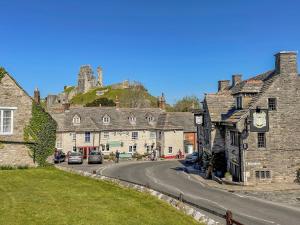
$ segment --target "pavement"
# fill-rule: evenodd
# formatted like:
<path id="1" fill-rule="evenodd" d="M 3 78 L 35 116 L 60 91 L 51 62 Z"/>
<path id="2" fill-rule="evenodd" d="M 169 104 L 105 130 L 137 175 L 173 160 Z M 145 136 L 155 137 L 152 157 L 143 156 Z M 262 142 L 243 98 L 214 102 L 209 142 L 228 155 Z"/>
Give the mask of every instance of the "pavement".
<path id="1" fill-rule="evenodd" d="M 300 207 L 283 203 L 274 202 L 262 199 L 258 196 L 246 194 L 249 190 L 243 192 L 239 191 L 226 190 L 215 187 L 209 185 L 196 175 L 186 173 L 184 165 L 180 161 L 173 160 L 171 161 L 145 162 L 122 162 L 118 164 L 106 163 L 102 165 L 73 165 L 70 167 L 90 172 L 96 170 L 102 175 L 121 179 L 147 186 L 156 190 L 178 196 L 182 194 L 184 199 L 206 210 L 214 212 L 218 214 L 224 214 L 228 209 L 232 210 L 234 218 L 244 225 L 268 225 L 272 224 L 279 225 L 300 225 Z M 224 220 L 219 217 L 220 224 L 224 224 Z M 62 166 L 68 166 L 67 164 Z"/>

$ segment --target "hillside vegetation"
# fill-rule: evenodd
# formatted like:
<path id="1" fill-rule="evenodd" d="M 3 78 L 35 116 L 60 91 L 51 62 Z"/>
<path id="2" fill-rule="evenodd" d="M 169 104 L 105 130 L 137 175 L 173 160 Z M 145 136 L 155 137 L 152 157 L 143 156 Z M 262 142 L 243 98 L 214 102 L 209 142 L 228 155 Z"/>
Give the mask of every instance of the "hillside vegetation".
<path id="1" fill-rule="evenodd" d="M 120 103 L 120 107 L 156 107 L 157 105 L 157 101 L 156 97 L 153 96 L 148 93 L 147 89 L 146 89 L 142 86 L 134 86 L 124 89 L 114 89 L 110 86 L 106 86 L 108 87 L 101 87 L 95 88 L 83 94 L 78 94 L 71 99 L 71 103 L 74 104 L 86 105 L 93 102 L 98 99 L 102 98 L 106 98 L 115 102 L 116 101 L 116 97 L 118 97 Z M 103 94 L 99 96 L 97 94 L 98 91 L 103 91 Z"/>

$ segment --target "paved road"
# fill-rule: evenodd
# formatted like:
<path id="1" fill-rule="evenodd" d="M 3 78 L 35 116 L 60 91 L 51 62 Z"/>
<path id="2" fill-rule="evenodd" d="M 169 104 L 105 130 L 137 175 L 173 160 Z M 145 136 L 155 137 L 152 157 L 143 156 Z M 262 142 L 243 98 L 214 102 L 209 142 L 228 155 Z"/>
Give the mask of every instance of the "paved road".
<path id="1" fill-rule="evenodd" d="M 282 205 L 240 195 L 206 187 L 203 185 L 194 177 L 184 173 L 181 169 L 183 165 L 177 161 L 161 161 L 157 162 L 127 163 L 121 163 L 117 165 L 100 166 L 99 172 L 107 176 L 119 178 L 144 185 L 150 185 L 152 188 L 178 196 L 180 192 L 183 193 L 185 199 L 193 203 L 224 214 L 228 208 L 232 210 L 236 219 L 246 225 L 268 225 L 272 224 L 279 225 L 300 225 L 300 208 L 290 207 L 292 206 Z"/>

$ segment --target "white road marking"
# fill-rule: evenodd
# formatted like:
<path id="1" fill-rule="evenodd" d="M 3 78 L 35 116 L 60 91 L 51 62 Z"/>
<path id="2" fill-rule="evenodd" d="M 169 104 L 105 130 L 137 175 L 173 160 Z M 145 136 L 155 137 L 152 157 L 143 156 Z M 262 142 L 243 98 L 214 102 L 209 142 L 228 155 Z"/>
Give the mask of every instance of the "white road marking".
<path id="1" fill-rule="evenodd" d="M 242 215 L 246 217 L 254 219 L 265 222 L 272 224 L 276 224 L 275 223 L 274 221 L 267 220 L 260 218 L 252 216 L 242 213 L 237 213 L 240 215 Z M 278 225 L 280 225 L 279 223 Z"/>

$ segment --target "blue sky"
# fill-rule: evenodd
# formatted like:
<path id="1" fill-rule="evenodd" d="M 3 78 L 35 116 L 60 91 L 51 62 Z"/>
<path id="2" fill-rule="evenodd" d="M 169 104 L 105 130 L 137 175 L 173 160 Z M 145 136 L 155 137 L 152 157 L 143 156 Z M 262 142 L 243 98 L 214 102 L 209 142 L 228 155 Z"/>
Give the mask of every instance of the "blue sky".
<path id="1" fill-rule="evenodd" d="M 75 85 L 80 65 L 91 64 L 95 70 L 99 64 L 103 67 L 105 85 L 127 79 L 141 81 L 155 97 L 163 91 L 170 103 L 186 95 L 196 95 L 201 98 L 204 94 L 216 91 L 218 79 L 230 79 L 233 73 L 242 73 L 244 78 L 274 68 L 274 53 L 283 50 L 300 50 L 300 31 L 299 27 L 300 17 L 300 2 L 296 0 L 254 0 L 250 1 L 234 0 L 195 0 L 148 0 L 114 0 L 104 1 L 54 0 L 50 1 L 30 0 L 23 1 L 7 0 L 0 0 L 0 64 L 8 70 L 30 94 L 38 86 L 43 96 L 61 91 L 64 85 Z"/>

